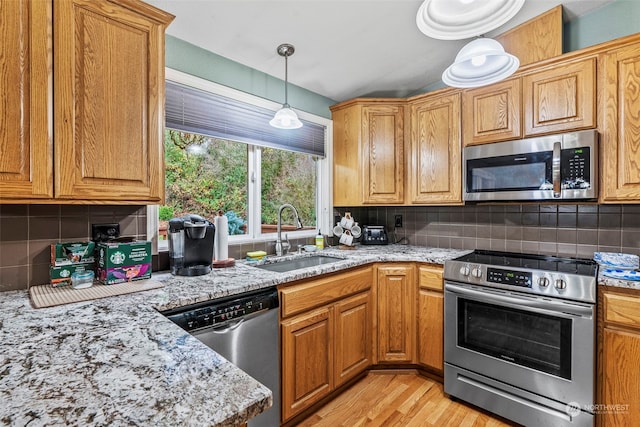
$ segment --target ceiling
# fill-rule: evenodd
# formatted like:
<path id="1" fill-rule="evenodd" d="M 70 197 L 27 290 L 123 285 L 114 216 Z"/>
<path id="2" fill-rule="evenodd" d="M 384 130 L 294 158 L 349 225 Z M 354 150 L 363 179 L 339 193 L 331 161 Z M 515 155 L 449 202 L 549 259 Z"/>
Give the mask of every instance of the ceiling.
<path id="1" fill-rule="evenodd" d="M 289 58 L 289 82 L 336 101 L 362 96 L 407 96 L 438 82 L 444 69 L 452 62 L 460 48 L 470 40 L 446 41 L 431 39 L 420 32 L 415 23 L 416 13 L 423 0 L 145 0 L 150 3 L 177 16 L 167 30 L 168 34 L 247 66 L 284 80 L 284 61 L 275 50 L 280 43 L 292 43 L 296 48 L 295 54 Z M 566 21 L 592 11 L 614 0 L 526 0 L 524 6 L 510 22 L 486 35 L 495 36 L 562 3 Z"/>

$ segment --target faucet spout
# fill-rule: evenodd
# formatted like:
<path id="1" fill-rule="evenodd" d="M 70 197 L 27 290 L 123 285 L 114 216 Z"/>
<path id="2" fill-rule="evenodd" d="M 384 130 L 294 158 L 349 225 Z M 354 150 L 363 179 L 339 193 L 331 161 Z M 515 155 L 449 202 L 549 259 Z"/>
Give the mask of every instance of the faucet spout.
<path id="1" fill-rule="evenodd" d="M 286 203 L 280 206 L 278 210 L 277 233 L 277 238 L 275 248 L 276 252 L 276 256 L 282 256 L 285 251 L 289 249 L 289 242 L 283 243 L 281 237 L 282 213 L 285 208 L 289 208 L 293 211 L 295 224 L 297 229 L 303 228 L 303 226 L 296 209 L 293 205 Z"/>

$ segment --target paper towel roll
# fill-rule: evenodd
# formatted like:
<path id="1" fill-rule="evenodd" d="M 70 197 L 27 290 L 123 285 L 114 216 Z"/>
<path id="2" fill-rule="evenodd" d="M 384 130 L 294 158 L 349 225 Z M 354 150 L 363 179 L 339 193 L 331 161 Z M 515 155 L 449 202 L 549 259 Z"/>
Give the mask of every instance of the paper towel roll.
<path id="1" fill-rule="evenodd" d="M 224 215 L 219 216 L 215 216 L 214 219 L 215 230 L 214 245 L 214 259 L 218 261 L 223 261 L 228 259 L 228 218 Z"/>

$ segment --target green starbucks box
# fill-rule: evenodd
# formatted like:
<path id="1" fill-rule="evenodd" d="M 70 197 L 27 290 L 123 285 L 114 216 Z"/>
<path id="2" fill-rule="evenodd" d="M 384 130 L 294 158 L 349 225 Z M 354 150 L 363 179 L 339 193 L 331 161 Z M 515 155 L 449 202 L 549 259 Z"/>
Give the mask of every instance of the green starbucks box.
<path id="1" fill-rule="evenodd" d="M 50 282 L 51 286 L 56 287 L 71 285 L 71 275 L 75 272 L 83 272 L 89 270 L 94 270 L 95 264 L 92 262 L 84 263 L 80 262 L 61 266 L 50 266 Z"/>
<path id="2" fill-rule="evenodd" d="M 97 244 L 96 251 L 96 273 L 98 280 L 105 284 L 114 284 L 151 278 L 151 264 L 152 260 L 151 245 L 151 241 L 136 241 L 134 242 L 102 242 Z"/>

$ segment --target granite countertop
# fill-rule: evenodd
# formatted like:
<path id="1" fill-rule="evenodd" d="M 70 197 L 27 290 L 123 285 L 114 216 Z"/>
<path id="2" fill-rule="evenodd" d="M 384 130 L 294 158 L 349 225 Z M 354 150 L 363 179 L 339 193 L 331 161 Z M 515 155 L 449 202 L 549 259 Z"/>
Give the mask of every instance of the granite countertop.
<path id="1" fill-rule="evenodd" d="M 164 288 L 126 295 L 42 309 L 32 309 L 27 291 L 0 292 L 0 423 L 4 425 L 66 425 L 213 426 L 240 425 L 272 405 L 271 391 L 165 318 L 159 311 L 275 285 L 379 261 L 419 261 L 439 264 L 468 252 L 464 251 L 396 245 L 371 247 L 360 246 L 352 252 L 326 248 L 322 254 L 345 258 L 337 262 L 287 273 L 279 273 L 258 269 L 240 260 L 235 267 L 214 270 L 208 275 L 190 278 L 167 275 L 153 275 L 166 283 Z"/>

